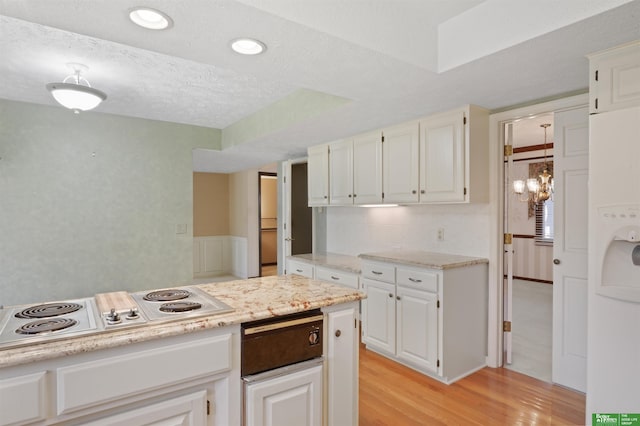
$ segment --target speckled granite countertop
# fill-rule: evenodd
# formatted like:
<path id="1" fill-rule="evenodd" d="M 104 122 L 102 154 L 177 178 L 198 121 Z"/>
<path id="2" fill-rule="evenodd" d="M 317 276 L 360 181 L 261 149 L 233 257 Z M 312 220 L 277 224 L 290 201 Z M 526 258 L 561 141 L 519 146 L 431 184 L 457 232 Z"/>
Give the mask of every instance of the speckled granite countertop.
<path id="1" fill-rule="evenodd" d="M 287 258 L 294 260 L 321 266 L 325 266 L 340 270 L 357 274 L 361 272 L 360 260 L 359 257 L 340 254 L 330 253 L 311 253 L 307 254 L 302 254 L 290 256 Z"/>
<path id="2" fill-rule="evenodd" d="M 74 337 L 0 349 L 0 368 L 18 365 L 76 354 L 104 349 L 207 329 L 225 326 L 344 303 L 361 300 L 365 295 L 357 290 L 295 275 L 258 278 L 206 284 L 196 286 L 234 308 L 233 312 L 223 314 L 159 322 L 151 322 L 138 327 L 110 330 L 98 330 L 94 333 Z"/>
<path id="3" fill-rule="evenodd" d="M 411 266 L 435 269 L 449 269 L 487 263 L 489 259 L 433 252 L 417 251 L 390 251 L 388 252 L 365 253 L 358 256 L 363 260 L 369 260 L 383 262 L 389 262 Z"/>

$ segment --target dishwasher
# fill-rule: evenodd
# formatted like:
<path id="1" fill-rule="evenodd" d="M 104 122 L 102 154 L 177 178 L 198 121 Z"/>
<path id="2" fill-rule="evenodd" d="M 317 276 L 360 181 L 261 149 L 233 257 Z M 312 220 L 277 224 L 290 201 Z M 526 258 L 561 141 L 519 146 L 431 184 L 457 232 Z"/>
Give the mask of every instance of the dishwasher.
<path id="1" fill-rule="evenodd" d="M 254 426 L 268 424 L 286 426 L 321 425 L 322 418 L 323 370 L 323 313 L 320 309 L 241 324 L 241 372 L 243 383 L 243 425 Z"/>

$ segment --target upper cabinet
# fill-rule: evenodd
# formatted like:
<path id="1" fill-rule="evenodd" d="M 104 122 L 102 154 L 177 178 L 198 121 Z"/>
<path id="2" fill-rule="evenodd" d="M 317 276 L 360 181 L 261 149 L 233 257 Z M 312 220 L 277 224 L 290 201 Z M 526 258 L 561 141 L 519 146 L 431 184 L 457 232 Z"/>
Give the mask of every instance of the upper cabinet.
<path id="1" fill-rule="evenodd" d="M 415 203 L 419 201 L 419 126 L 417 121 L 383 130 L 383 190 L 385 203 Z"/>
<path id="2" fill-rule="evenodd" d="M 382 153 L 381 132 L 374 132 L 329 144 L 329 205 L 375 204 L 382 202 Z"/>
<path id="3" fill-rule="evenodd" d="M 328 145 L 324 144 L 308 148 L 308 206 L 321 206 L 328 205 L 329 201 L 329 149 Z"/>
<path id="4" fill-rule="evenodd" d="M 458 109 L 329 144 L 328 168 L 329 172 L 329 205 L 445 203 L 489 202 L 489 110 L 470 105 Z M 309 168 L 309 188 L 321 185 L 310 183 L 322 176 L 315 176 Z M 313 147 L 309 149 L 309 161 L 311 161 Z M 323 205 L 327 204 L 312 204 L 311 195 L 309 205 Z"/>
<path id="5" fill-rule="evenodd" d="M 589 55 L 590 65 L 590 86 L 589 90 L 590 100 L 590 113 L 600 113 L 617 109 L 632 107 L 640 104 L 640 41 L 635 41 L 624 45 Z"/>

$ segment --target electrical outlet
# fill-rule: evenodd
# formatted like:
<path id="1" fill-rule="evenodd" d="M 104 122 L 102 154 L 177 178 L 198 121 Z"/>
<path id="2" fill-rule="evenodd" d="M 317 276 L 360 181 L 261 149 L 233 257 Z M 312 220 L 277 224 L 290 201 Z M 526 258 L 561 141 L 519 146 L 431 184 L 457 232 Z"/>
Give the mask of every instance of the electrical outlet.
<path id="1" fill-rule="evenodd" d="M 444 228 L 438 228 L 437 233 L 437 240 L 439 241 L 443 241 L 444 239 Z"/>

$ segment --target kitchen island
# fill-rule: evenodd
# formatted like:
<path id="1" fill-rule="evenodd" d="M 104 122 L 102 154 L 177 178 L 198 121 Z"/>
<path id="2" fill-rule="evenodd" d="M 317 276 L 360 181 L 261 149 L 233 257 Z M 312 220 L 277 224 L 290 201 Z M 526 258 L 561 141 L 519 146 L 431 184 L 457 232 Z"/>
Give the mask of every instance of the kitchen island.
<path id="1" fill-rule="evenodd" d="M 0 348 L 0 425 L 19 424 L 139 424 L 154 424 L 170 419 L 181 419 L 181 424 L 206 425 L 236 425 L 241 423 L 242 404 L 240 325 L 247 322 L 317 309 L 321 309 L 324 316 L 323 343 L 324 354 L 322 416 L 330 424 L 340 424 L 346 413 L 350 418 L 349 423 L 357 422 L 357 371 L 358 303 L 365 295 L 356 290 L 298 276 L 290 275 L 198 285 L 199 289 L 232 307 L 232 312 L 167 321 L 153 322 L 138 326 L 101 330 L 79 336 Z"/>

